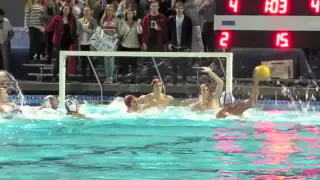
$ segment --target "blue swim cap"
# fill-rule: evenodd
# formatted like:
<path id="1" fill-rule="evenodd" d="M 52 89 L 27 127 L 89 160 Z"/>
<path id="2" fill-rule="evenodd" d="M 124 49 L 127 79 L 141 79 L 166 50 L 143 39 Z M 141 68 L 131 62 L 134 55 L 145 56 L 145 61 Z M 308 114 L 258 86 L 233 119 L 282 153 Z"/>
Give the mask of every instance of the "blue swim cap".
<path id="1" fill-rule="evenodd" d="M 230 92 L 223 92 L 220 98 L 220 105 L 222 105 L 233 104 L 235 101 L 235 99 L 232 93 Z"/>

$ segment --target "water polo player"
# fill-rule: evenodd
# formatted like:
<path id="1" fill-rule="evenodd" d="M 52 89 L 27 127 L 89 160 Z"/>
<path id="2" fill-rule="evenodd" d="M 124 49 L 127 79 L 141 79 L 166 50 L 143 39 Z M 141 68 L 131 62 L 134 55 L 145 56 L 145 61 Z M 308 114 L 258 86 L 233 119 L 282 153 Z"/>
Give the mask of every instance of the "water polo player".
<path id="1" fill-rule="evenodd" d="M 192 106 L 191 110 L 194 111 L 195 111 L 216 110 L 220 108 L 219 101 L 219 97 L 220 99 L 223 89 L 224 83 L 222 79 L 213 72 L 212 71 L 209 67 L 202 67 L 202 72 L 204 72 L 208 74 L 216 83 L 216 87 L 213 93 L 213 88 L 211 84 L 201 84 L 200 87 L 200 92 L 199 101 Z"/>
<path id="2" fill-rule="evenodd" d="M 137 102 L 138 98 L 132 95 L 129 95 L 124 98 L 124 102 L 127 108 L 127 113 L 139 113 L 149 108 L 153 107 L 157 107 L 157 106 L 162 109 L 162 106 L 160 105 L 154 100 L 147 104 L 138 104 Z"/>
<path id="3" fill-rule="evenodd" d="M 243 112 L 253 107 L 253 106 L 257 100 L 259 95 L 259 84 L 260 80 L 266 80 L 270 75 L 270 70 L 267 67 L 263 66 L 257 66 L 254 71 L 252 90 L 250 96 L 250 98 L 244 102 L 240 103 L 235 103 L 235 99 L 232 93 L 230 92 L 223 92 L 221 97 L 220 100 L 220 105 L 222 108 L 216 115 L 217 118 L 225 118 L 231 115 L 238 116 L 242 116 Z M 268 75 L 268 70 L 269 70 L 269 74 Z"/>
<path id="4" fill-rule="evenodd" d="M 20 113 L 22 112 L 20 108 L 16 105 L 10 102 L 9 101 L 7 92 L 4 88 L 0 88 L 0 113 Z"/>
<path id="5" fill-rule="evenodd" d="M 153 105 L 156 106 L 160 106 L 164 108 L 173 100 L 173 97 L 169 95 L 162 93 L 163 89 L 163 84 L 160 79 L 154 79 L 152 82 L 153 89 L 152 93 L 150 93 L 146 95 L 140 96 L 138 99 L 138 103 L 141 104 L 152 104 L 155 102 L 157 103 Z"/>
<path id="6" fill-rule="evenodd" d="M 39 108 L 42 109 L 47 108 L 51 109 L 50 108 L 54 110 L 57 110 L 58 108 L 58 100 L 55 96 L 49 95 L 45 97 L 43 103 L 43 105 Z"/>
<path id="7" fill-rule="evenodd" d="M 74 117 L 85 119 L 90 119 L 92 118 L 86 117 L 83 113 L 82 115 L 79 111 L 79 107 L 80 107 L 77 100 L 73 98 L 70 98 L 65 101 L 65 107 L 67 112 L 65 113 L 68 115 L 70 115 Z"/>

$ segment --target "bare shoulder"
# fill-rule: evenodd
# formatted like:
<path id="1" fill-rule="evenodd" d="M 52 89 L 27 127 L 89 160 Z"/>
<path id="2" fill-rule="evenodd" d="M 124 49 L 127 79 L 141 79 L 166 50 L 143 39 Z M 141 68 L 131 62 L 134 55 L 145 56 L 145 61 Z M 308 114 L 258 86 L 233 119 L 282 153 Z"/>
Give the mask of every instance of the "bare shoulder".
<path id="1" fill-rule="evenodd" d="M 170 101 L 171 100 L 175 99 L 170 95 L 165 95 L 165 98 Z"/>
<path id="2" fill-rule="evenodd" d="M 146 95 L 142 95 L 138 98 L 138 102 L 141 103 L 146 103 L 151 100 L 149 99 L 152 99 L 152 94 L 150 93 Z"/>
<path id="3" fill-rule="evenodd" d="M 139 98 L 139 99 L 143 99 L 150 98 L 151 97 L 151 93 L 145 95 L 141 95 Z"/>

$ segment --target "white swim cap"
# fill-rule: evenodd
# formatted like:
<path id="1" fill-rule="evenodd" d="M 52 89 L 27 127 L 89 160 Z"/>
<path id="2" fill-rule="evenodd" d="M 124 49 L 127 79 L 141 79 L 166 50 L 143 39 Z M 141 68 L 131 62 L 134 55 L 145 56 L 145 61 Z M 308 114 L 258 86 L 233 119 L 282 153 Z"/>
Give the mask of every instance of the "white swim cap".
<path id="1" fill-rule="evenodd" d="M 51 104 L 51 100 L 55 98 L 54 96 L 50 95 L 49 95 L 45 97 L 44 100 L 44 104 L 43 104 L 45 108 L 52 108 Z"/>
<path id="2" fill-rule="evenodd" d="M 74 112 L 76 112 L 77 106 L 77 100 L 73 98 L 69 98 L 71 99 L 67 99 L 65 102 L 65 104 L 67 111 Z"/>
<path id="3" fill-rule="evenodd" d="M 220 98 L 220 105 L 222 105 L 233 104 L 235 101 L 235 99 L 232 93 L 230 92 L 223 92 Z"/>

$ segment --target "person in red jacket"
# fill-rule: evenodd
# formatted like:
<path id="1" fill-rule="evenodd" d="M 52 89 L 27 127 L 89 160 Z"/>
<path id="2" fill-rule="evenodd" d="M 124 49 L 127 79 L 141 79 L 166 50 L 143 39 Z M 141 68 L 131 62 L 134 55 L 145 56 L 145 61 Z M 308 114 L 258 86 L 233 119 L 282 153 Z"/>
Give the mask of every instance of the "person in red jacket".
<path id="1" fill-rule="evenodd" d="M 71 14 L 71 9 L 67 4 L 62 7 L 60 14 L 55 16 L 50 23 L 50 24 L 42 29 L 43 32 L 47 32 L 54 31 L 53 39 L 53 43 L 56 49 L 56 60 L 54 65 L 53 76 L 53 82 L 57 82 L 57 76 L 59 69 L 59 54 L 60 50 L 69 50 L 71 45 L 75 44 L 76 43 L 77 35 L 77 27 L 75 17 Z"/>
<path id="2" fill-rule="evenodd" d="M 146 15 L 143 19 L 142 24 L 143 31 L 142 36 L 142 50 L 146 51 L 157 52 L 163 52 L 165 48 L 165 45 L 167 41 L 167 20 L 166 16 L 158 12 L 159 6 L 159 2 L 155 0 L 152 0 L 150 4 L 150 13 Z M 147 81 L 149 82 L 153 79 L 154 75 L 154 68 L 151 67 L 154 65 L 152 61 L 148 63 L 148 77 Z"/>

